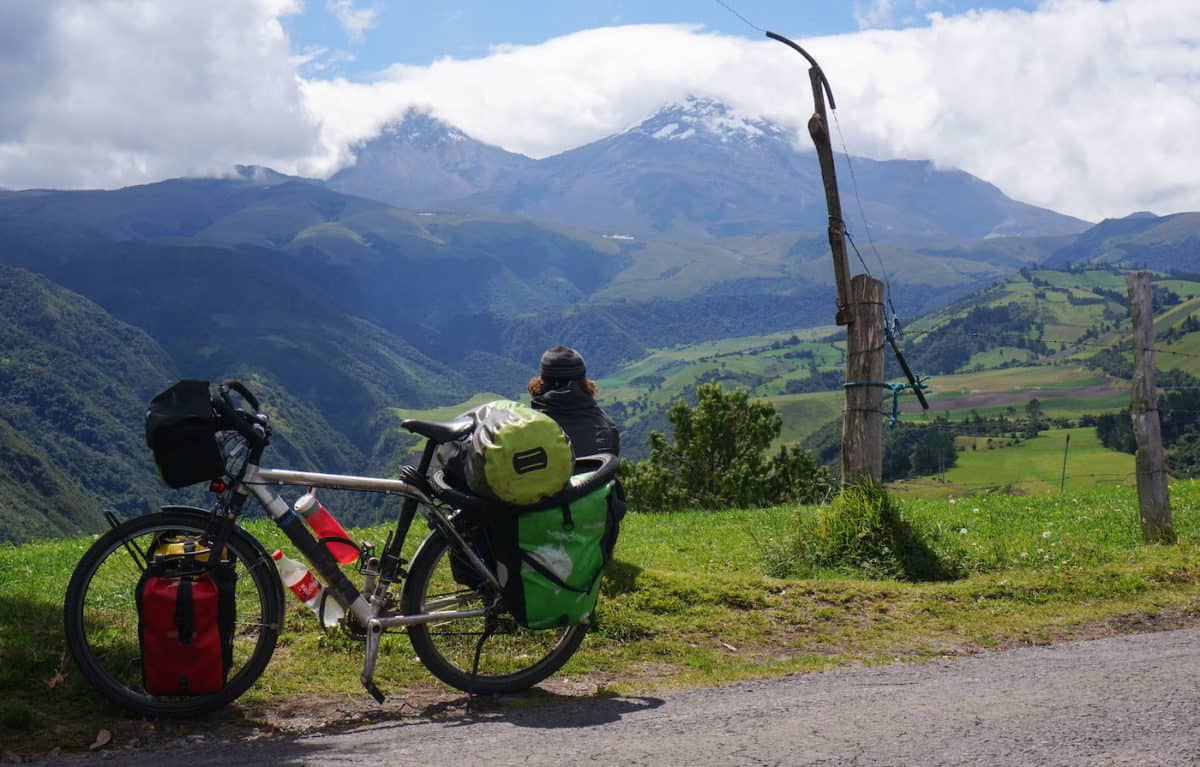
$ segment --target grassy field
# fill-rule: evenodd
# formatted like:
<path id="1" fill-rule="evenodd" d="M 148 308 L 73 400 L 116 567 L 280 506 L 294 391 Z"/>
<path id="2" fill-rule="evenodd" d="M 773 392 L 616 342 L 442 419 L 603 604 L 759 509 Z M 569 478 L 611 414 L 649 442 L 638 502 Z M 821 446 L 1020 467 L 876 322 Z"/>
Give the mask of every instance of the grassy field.
<path id="1" fill-rule="evenodd" d="M 627 401 L 643 398 L 646 402 L 658 405 L 668 404 L 687 386 L 704 376 L 718 376 L 738 381 L 759 396 L 783 394 L 787 382 L 807 378 L 810 361 L 822 370 L 836 369 L 843 364 L 843 344 L 817 340 L 837 331 L 832 327 L 820 327 L 761 336 L 734 338 L 671 349 L 661 349 L 598 380 L 602 402 Z"/>
<path id="2" fill-rule="evenodd" d="M 1199 614 L 1200 488 L 1184 481 L 1172 485 L 1172 501 L 1180 542 L 1172 547 L 1139 544 L 1135 491 L 1122 487 L 1057 494 L 902 500 L 903 517 L 962 578 L 945 582 L 921 583 L 856 576 L 854 564 L 791 578 L 769 577 L 802 528 L 820 536 L 820 507 L 647 515 L 630 512 L 605 586 L 595 627 L 579 654 L 538 693 L 521 699 L 551 701 L 563 695 L 648 694 L 661 689 L 713 684 L 849 665 L 915 661 L 1014 645 L 1192 623 Z M 90 538 L 0 548 L 0 748 L 28 755 L 60 747 L 68 751 L 85 750 L 101 727 L 114 734 L 114 749 L 212 727 L 230 727 L 240 731 L 304 728 L 459 711 L 464 697 L 435 683 L 414 658 L 404 636 L 388 634 L 380 660 L 379 684 L 391 697 L 387 706 L 376 706 L 357 685 L 362 649 L 351 637 L 321 635 L 305 608 L 292 601 L 280 647 L 264 678 L 236 704 L 200 723 L 143 722 L 109 708 L 79 677 L 65 651 L 60 621 L 62 594 L 70 571 Z M 248 523 L 269 548 L 284 543 L 281 534 L 265 522 Z M 382 529 L 369 529 L 361 536 L 382 538 Z"/>
<path id="3" fill-rule="evenodd" d="M 925 477 L 893 483 L 890 488 L 904 497 L 965 497 L 979 494 L 1002 493 L 1024 495 L 1057 492 L 1061 485 L 1066 492 L 1090 491 L 1098 486 L 1129 485 L 1134 482 L 1134 456 L 1105 448 L 1099 441 L 1093 428 L 1050 429 L 1029 440 L 1014 440 L 1002 437 L 957 437 L 956 444 L 959 450 L 957 465 L 945 472 L 944 481 L 933 477 Z"/>

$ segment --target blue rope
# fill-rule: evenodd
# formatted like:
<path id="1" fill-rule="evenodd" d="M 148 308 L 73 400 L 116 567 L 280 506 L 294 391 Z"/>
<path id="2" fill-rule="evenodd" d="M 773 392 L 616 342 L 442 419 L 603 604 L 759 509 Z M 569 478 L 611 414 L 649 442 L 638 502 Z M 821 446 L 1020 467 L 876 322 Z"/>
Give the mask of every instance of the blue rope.
<path id="1" fill-rule="evenodd" d="M 869 387 L 885 388 L 891 390 L 893 400 L 892 411 L 888 416 L 888 429 L 893 430 L 899 418 L 898 401 L 900 393 L 911 388 L 919 388 L 926 391 L 929 378 L 917 372 L 913 374 L 916 379 L 916 387 L 908 383 L 864 382 L 845 382 L 842 388 Z"/>

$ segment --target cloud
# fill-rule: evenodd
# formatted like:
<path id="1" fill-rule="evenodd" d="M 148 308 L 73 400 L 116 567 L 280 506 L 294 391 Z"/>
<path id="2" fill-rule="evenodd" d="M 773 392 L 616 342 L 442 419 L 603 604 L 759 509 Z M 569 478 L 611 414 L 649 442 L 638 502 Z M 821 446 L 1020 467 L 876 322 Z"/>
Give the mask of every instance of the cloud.
<path id="1" fill-rule="evenodd" d="M 857 25 L 861 29 L 877 27 L 887 27 L 894 23 L 894 17 L 895 5 L 894 0 L 871 0 L 871 3 L 856 2 L 854 8 L 854 14 Z"/>
<path id="2" fill-rule="evenodd" d="M 940 167 L 958 167 L 992 182 L 1014 198 L 1093 220 L 1143 209 L 1164 213 L 1200 207 L 1200 72 L 1195 54 L 1200 42 L 1200 3 L 1179 4 L 1168 0 L 1047 0 L 1035 11 L 974 11 L 951 17 L 932 12 L 923 26 L 799 40 L 819 60 L 830 78 L 839 107 L 837 115 L 850 152 L 880 159 L 931 159 Z M 533 46 L 504 46 L 477 60 L 442 59 L 426 67 L 395 66 L 372 83 L 308 80 L 303 88 L 311 109 L 322 116 L 323 152 L 306 167 L 321 174 L 349 160 L 348 145 L 373 134 L 410 105 L 423 106 L 481 140 L 536 157 L 555 153 L 630 127 L 663 103 L 693 93 L 723 99 L 742 111 L 763 115 L 795 130 L 801 146 L 809 143 L 803 127 L 812 108 L 803 60 L 777 43 L 710 34 L 694 26 L 618 26 L 581 32 Z"/>
<path id="3" fill-rule="evenodd" d="M 0 71 L 12 65 L 11 59 L 39 62 L 29 77 L 8 79 L 1 94 L 0 114 L 19 116 L 0 130 L 0 187 L 113 187 L 174 176 L 219 173 L 240 162 L 288 167 L 317 147 L 318 121 L 307 110 L 279 17 L 297 9 L 291 0 L 227 0 L 214 4 L 177 0 L 61 0 L 53 3 L 6 4 L 4 30 L 16 8 L 29 34 L 16 49 L 0 46 Z M 30 20 L 29 8 L 38 8 L 44 15 Z"/>
<path id="4" fill-rule="evenodd" d="M 4 24 L 0 25 L 0 72 L 5 73 L 0 79 L 0 142 L 18 140 L 23 137 L 34 115 L 36 94 L 47 86 L 47 74 L 51 66 L 49 50 L 45 42 L 50 32 L 50 14 L 48 6 L 38 3 L 16 4 L 5 10 Z"/>
<path id="5" fill-rule="evenodd" d="M 326 5 L 327 10 L 335 17 L 346 33 L 352 44 L 360 44 L 364 41 L 366 30 L 374 26 L 376 14 L 375 9 L 355 9 L 353 0 L 327 0 Z"/>
<path id="6" fill-rule="evenodd" d="M 23 77 L 0 84 L 0 186 L 111 187 L 185 174 L 218 173 L 237 163 L 266 164 L 285 172 L 326 175 L 353 160 L 352 147 L 413 106 L 424 107 L 481 140 L 536 157 L 553 154 L 631 127 L 663 104 L 693 94 L 720 98 L 740 111 L 765 116 L 793 130 L 799 147 L 810 146 L 804 126 L 812 106 L 803 59 L 776 42 L 718 35 L 690 25 L 619 26 L 584 31 L 530 46 L 498 45 L 480 59 L 440 59 L 427 66 L 393 66 L 364 83 L 329 77 L 316 68 L 320 51 L 298 56 L 290 49 L 278 18 L 298 9 L 291 0 L 231 0 L 215 5 L 179 0 L 65 0 L 26 4 L 0 35 L 0 70 L 17 66 Z M 798 41 L 819 59 L 831 80 L 839 108 L 836 114 L 850 152 L 871 157 L 928 159 L 978 175 L 1018 199 L 1094 220 L 1144 209 L 1162 213 L 1200 208 L 1200 69 L 1200 4 L 1158 0 L 1045 0 L 1035 11 L 976 11 L 953 16 L 932 13 L 916 28 L 882 29 Z M 895 13 L 919 11 L 918 3 L 897 0 Z"/>

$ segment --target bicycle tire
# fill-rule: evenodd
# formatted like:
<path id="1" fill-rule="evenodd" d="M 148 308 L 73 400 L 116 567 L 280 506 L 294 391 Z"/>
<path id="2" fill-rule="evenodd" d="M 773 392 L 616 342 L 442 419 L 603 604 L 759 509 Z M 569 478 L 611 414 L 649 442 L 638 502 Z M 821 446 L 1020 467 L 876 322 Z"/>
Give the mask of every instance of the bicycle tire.
<path id="1" fill-rule="evenodd" d="M 409 639 L 418 658 L 435 677 L 456 689 L 484 694 L 505 694 L 529 689 L 558 670 L 578 649 L 588 630 L 586 624 L 533 631 L 519 626 L 511 614 L 501 609 L 490 617 L 497 629 L 483 644 L 477 677 L 472 672 L 476 647 L 485 627 L 486 618 L 468 618 L 408 626 Z M 441 603 L 453 602 L 465 606 L 482 606 L 487 598 L 480 592 L 455 583 L 451 569 L 448 541 L 436 530 L 424 540 L 411 564 L 401 601 L 404 614 L 426 613 Z"/>
<path id="2" fill-rule="evenodd" d="M 220 708 L 243 694 L 264 671 L 274 651 L 283 617 L 283 592 L 273 561 L 258 540 L 240 527 L 233 527 L 226 548 L 237 562 L 237 608 L 233 660 L 225 686 L 216 693 L 191 696 L 164 696 L 147 693 L 142 684 L 135 591 L 143 566 L 127 549 L 132 542 L 143 553 L 155 534 L 169 531 L 205 537 L 216 521 L 209 511 L 187 507 L 173 507 L 129 520 L 103 534 L 82 556 L 70 579 L 64 604 L 64 623 L 69 650 L 83 676 L 113 704 L 138 714 L 155 717 L 190 717 Z"/>

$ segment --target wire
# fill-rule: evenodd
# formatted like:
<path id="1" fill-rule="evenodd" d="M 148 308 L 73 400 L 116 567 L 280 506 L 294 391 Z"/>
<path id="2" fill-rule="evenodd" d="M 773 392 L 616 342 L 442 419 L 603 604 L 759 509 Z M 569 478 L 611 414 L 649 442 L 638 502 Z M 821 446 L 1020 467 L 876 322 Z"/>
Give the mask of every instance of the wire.
<path id="1" fill-rule="evenodd" d="M 845 236 L 847 240 L 851 245 L 861 264 L 869 277 L 872 276 L 869 268 L 864 260 L 862 255 L 850 234 L 849 230 L 845 231 Z M 891 304 L 890 293 L 890 289 L 888 289 L 889 296 L 888 301 L 889 307 Z M 886 286 L 886 271 L 885 273 L 885 288 Z M 895 313 L 893 307 L 893 316 Z"/>
<path id="2" fill-rule="evenodd" d="M 883 275 L 888 306 L 891 312 L 893 323 L 897 315 L 892 299 L 892 293 L 889 276 L 884 262 L 881 255 L 875 245 L 859 189 L 852 159 L 847 147 L 835 108 L 831 110 L 835 126 L 850 175 L 860 217 L 863 223 L 869 246 L 873 252 L 880 266 Z M 850 238 L 848 231 L 846 237 Z"/>
<path id="3" fill-rule="evenodd" d="M 717 4 L 721 6 L 752 28 L 764 34 L 766 33 L 766 30 L 752 23 L 744 16 L 721 0 L 714 0 Z"/>

